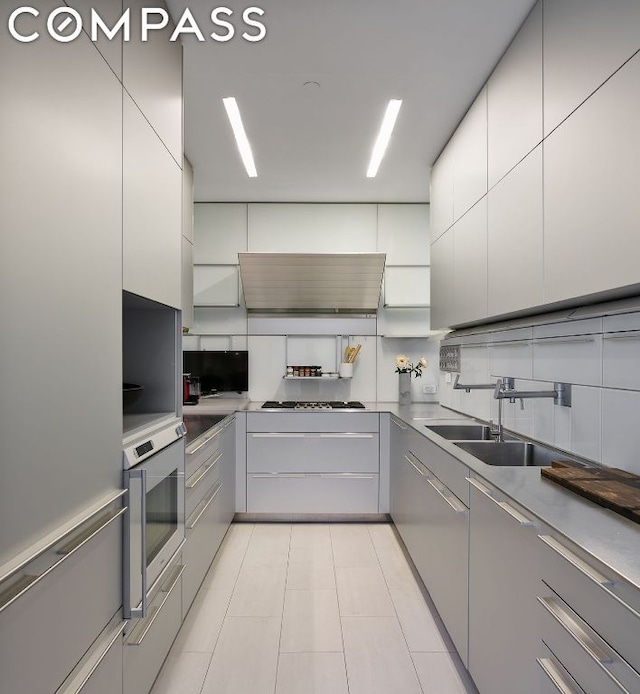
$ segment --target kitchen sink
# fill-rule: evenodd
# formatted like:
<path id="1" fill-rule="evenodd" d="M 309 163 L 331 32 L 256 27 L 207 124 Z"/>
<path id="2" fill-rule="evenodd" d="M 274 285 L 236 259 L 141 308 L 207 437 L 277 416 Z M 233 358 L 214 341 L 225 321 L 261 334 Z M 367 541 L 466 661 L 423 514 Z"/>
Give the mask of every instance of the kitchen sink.
<path id="1" fill-rule="evenodd" d="M 574 460 L 559 452 L 540 445 L 522 441 L 506 441 L 502 442 L 488 441 L 462 441 L 454 444 L 487 464 L 497 466 L 535 466 L 539 467 L 550 466 L 553 460 Z"/>
<path id="2" fill-rule="evenodd" d="M 450 441 L 493 441 L 490 431 L 490 427 L 486 425 L 474 424 L 447 424 L 445 425 L 426 425 L 427 429 Z M 504 436 L 505 440 L 516 440 L 515 438 L 506 434 Z"/>

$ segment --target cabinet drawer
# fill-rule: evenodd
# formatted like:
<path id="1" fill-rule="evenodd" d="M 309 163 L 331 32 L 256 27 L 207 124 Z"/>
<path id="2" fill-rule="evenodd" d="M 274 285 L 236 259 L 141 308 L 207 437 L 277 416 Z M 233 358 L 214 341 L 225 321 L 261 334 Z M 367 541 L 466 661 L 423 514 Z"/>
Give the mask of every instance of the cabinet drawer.
<path id="1" fill-rule="evenodd" d="M 233 490 L 222 483 L 216 485 L 202 501 L 199 507 L 186 520 L 186 542 L 183 549 L 183 559 L 185 567 L 183 578 L 183 613 L 186 614 L 207 572 L 231 521 L 231 515 L 228 511 L 228 497 L 233 494 Z"/>
<path id="2" fill-rule="evenodd" d="M 603 386 L 607 387 L 640 390 L 640 331 L 630 331 L 618 333 L 611 333 L 603 335 Z"/>
<path id="3" fill-rule="evenodd" d="M 150 602 L 148 616 L 131 622 L 131 628 L 125 639 L 123 671 L 124 694 L 148 694 L 176 635 L 180 627 L 182 619 L 182 573 L 184 568 L 177 557 L 167 568 L 157 592 Z"/>
<path id="4" fill-rule="evenodd" d="M 303 474 L 287 473 L 254 473 L 247 476 L 247 512 L 252 513 L 342 513 L 378 513 L 378 474 L 370 473 Z"/>
<path id="5" fill-rule="evenodd" d="M 232 424 L 234 419 L 224 424 L 217 425 L 208 432 L 191 443 L 185 450 L 185 475 L 188 480 L 197 470 L 219 451 L 223 449 L 223 432 Z"/>
<path id="6" fill-rule="evenodd" d="M 378 434 L 368 432 L 360 433 L 340 432 L 304 433 L 300 432 L 274 433 L 248 433 L 247 442 L 247 472 L 379 472 L 379 445 Z"/>
<path id="7" fill-rule="evenodd" d="M 542 582 L 538 601 L 539 605 L 541 637 L 544 643 L 555 655 L 567 671 L 584 690 L 588 694 L 620 694 L 640 691 L 640 675 L 573 610 Z"/>
<path id="8" fill-rule="evenodd" d="M 578 335 L 574 336 L 535 339 L 533 343 L 533 380 L 557 381 L 583 385 L 602 385 L 602 335 Z"/>
<path id="9" fill-rule="evenodd" d="M 372 432 L 379 432 L 379 417 L 378 413 L 344 412 L 340 413 L 332 412 L 318 411 L 314 412 L 251 412 L 247 414 L 247 432 Z"/>
<path id="10" fill-rule="evenodd" d="M 119 517 L 103 526 L 94 536 L 86 539 L 82 529 L 68 544 L 53 551 L 58 560 L 68 552 L 68 557 L 24 594 L 6 607 L 0 616 L 0 690 L 13 693 L 50 694 L 58 689 L 121 606 L 122 574 L 122 524 Z M 38 567 L 29 565 L 28 574 L 38 574 Z M 42 556 L 33 563 L 42 563 L 48 557 Z"/>
<path id="11" fill-rule="evenodd" d="M 216 452 L 198 468 L 185 481 L 185 515 L 188 519 L 198 505 L 217 483 L 220 478 L 222 467 L 229 463 L 225 459 L 224 450 L 216 450 Z"/>
<path id="12" fill-rule="evenodd" d="M 540 538 L 541 577 L 547 586 L 556 594 L 614 649 L 637 670 L 640 671 L 640 652 L 637 646 L 640 641 L 640 595 L 636 589 L 625 583 L 609 570 L 571 545 L 564 539 L 560 540 L 550 535 L 542 534 Z"/>

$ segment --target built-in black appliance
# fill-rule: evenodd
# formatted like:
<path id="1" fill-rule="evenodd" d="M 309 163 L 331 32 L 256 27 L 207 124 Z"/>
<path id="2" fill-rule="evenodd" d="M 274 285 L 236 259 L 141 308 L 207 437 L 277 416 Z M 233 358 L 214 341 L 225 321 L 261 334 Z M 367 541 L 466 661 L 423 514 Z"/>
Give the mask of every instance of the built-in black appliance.
<path id="1" fill-rule="evenodd" d="M 358 401 L 265 401 L 261 407 L 264 409 L 283 409 L 306 410 L 332 410 L 355 409 L 365 409 L 364 404 Z"/>
<path id="2" fill-rule="evenodd" d="M 220 392 L 242 392 L 248 390 L 248 351 L 244 350 L 230 351 L 212 351 L 183 351 L 183 372 L 199 378 L 201 394 Z"/>

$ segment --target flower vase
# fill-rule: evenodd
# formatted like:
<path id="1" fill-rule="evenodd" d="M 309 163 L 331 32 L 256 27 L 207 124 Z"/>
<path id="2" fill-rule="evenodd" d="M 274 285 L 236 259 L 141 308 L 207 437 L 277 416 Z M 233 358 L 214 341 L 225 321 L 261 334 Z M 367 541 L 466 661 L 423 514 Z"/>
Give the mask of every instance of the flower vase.
<path id="1" fill-rule="evenodd" d="M 400 405 L 411 405 L 411 372 L 399 372 L 399 399 L 398 401 Z"/>

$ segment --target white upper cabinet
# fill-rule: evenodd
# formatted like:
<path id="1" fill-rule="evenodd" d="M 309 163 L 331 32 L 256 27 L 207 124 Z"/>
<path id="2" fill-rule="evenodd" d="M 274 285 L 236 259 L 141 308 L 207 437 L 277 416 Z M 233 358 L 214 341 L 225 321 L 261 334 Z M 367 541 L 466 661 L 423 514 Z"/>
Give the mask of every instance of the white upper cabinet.
<path id="1" fill-rule="evenodd" d="M 385 268 L 384 287 L 384 306 L 391 307 L 428 307 L 430 303 L 430 268 L 426 266 L 398 266 Z"/>
<path id="2" fill-rule="evenodd" d="M 638 193 L 638 153 L 640 149 L 640 130 L 637 123 L 640 110 L 640 54 L 621 69 L 544 141 L 544 235 L 545 301 L 551 302 L 640 283 L 640 238 L 637 227 L 640 216 L 640 197 Z"/>
<path id="3" fill-rule="evenodd" d="M 123 111 L 123 288 L 128 291 L 176 308 L 182 308 L 181 266 L 182 190 L 182 170 L 176 163 L 137 107 L 125 92 Z"/>
<path id="4" fill-rule="evenodd" d="M 453 206 L 454 220 L 458 220 L 467 211 L 487 192 L 487 89 L 483 88 L 458 127 L 448 147 L 453 147 L 454 172 L 453 183 Z"/>
<path id="5" fill-rule="evenodd" d="M 150 5 L 143 0 L 126 0 L 123 5 L 131 10 L 131 35 L 138 39 L 124 42 L 122 64 L 122 73 L 124 86 L 178 164 L 182 167 L 183 155 L 182 122 L 182 44 L 178 41 L 171 42 L 172 22 L 163 30 L 150 30 L 148 40 L 144 42 L 139 40 L 141 29 L 140 25 L 141 9 Z"/>
<path id="6" fill-rule="evenodd" d="M 354 252 L 376 252 L 377 220 L 377 206 L 372 204 L 251 203 L 248 207 L 248 249 L 252 252 L 331 253 Z"/>
<path id="7" fill-rule="evenodd" d="M 459 324 L 487 317 L 487 198 L 485 197 L 454 225 L 454 283 L 453 324 Z"/>
<path id="8" fill-rule="evenodd" d="M 196 203 L 194 215 L 195 235 L 195 254 L 194 259 L 196 264 L 205 264 L 209 263 L 234 265 L 238 263 L 238 252 L 247 252 L 247 205 L 243 203 Z"/>
<path id="9" fill-rule="evenodd" d="M 454 227 L 450 229 L 434 242 L 431 247 L 432 264 L 431 273 L 431 328 L 436 329 L 442 329 L 450 327 L 453 323 L 454 275 Z"/>
<path id="10" fill-rule="evenodd" d="M 544 133 L 548 134 L 575 109 L 640 48 L 640 1 L 632 0 L 544 0 Z"/>
<path id="11" fill-rule="evenodd" d="M 542 3 L 537 3 L 495 70 L 488 81 L 487 112 L 488 130 L 488 186 L 493 186 L 530 151 L 542 141 Z"/>
<path id="12" fill-rule="evenodd" d="M 74 0 L 73 6 L 81 15 L 85 29 L 89 34 L 91 23 L 91 12 L 94 8 L 109 28 L 115 26 L 122 14 L 122 2 L 113 2 L 113 0 Z M 123 44 L 121 31 L 112 39 L 108 39 L 103 32 L 98 32 L 98 37 L 94 44 L 118 78 L 122 79 L 122 52 Z M 131 39 L 136 40 L 133 34 Z"/>
<path id="13" fill-rule="evenodd" d="M 386 253 L 386 265 L 428 265 L 430 261 L 429 226 L 429 206 L 424 204 L 378 204 L 378 228 L 377 251 Z"/>
<path id="14" fill-rule="evenodd" d="M 191 164 L 185 157 L 183 160 L 183 181 L 182 204 L 183 221 L 182 222 L 182 235 L 193 244 L 194 242 L 194 209 L 193 186 L 193 170 Z"/>
<path id="15" fill-rule="evenodd" d="M 448 229 L 452 226 L 454 220 L 453 191 L 453 178 L 454 172 L 452 147 L 447 145 L 431 169 L 430 188 L 430 222 L 431 240 L 435 241 Z"/>
<path id="16" fill-rule="evenodd" d="M 543 243 L 542 146 L 540 145 L 488 193 L 488 315 L 497 315 L 543 304 Z"/>

